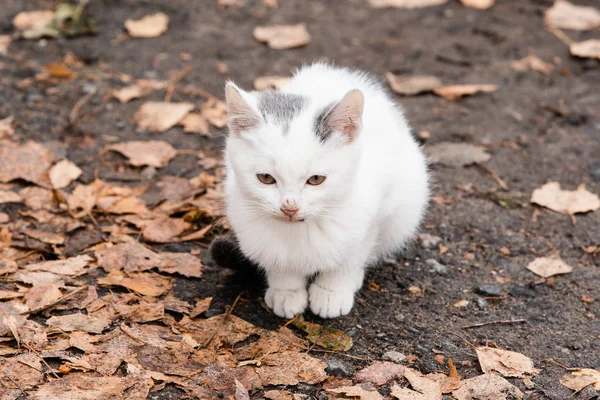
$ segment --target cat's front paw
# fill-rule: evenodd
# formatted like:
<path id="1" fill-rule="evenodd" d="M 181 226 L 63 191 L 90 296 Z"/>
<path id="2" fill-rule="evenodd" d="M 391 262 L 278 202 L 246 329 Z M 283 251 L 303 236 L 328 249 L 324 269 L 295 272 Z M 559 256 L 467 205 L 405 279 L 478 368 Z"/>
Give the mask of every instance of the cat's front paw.
<path id="1" fill-rule="evenodd" d="M 303 313 L 308 305 L 308 294 L 306 289 L 288 290 L 269 288 L 266 292 L 265 297 L 265 301 L 267 305 L 277 316 L 290 319 L 299 313 Z"/>
<path id="2" fill-rule="evenodd" d="M 349 291 L 343 291 L 329 290 L 314 283 L 309 287 L 309 298 L 310 308 L 313 313 L 323 318 L 334 318 L 348 314 L 352 310 L 354 299 L 354 293 Z"/>

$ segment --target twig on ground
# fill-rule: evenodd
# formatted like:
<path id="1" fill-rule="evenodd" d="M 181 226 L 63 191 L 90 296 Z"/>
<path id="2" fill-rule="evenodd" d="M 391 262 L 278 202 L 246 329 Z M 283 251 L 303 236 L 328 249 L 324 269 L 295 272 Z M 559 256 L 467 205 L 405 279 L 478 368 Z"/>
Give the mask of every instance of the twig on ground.
<path id="1" fill-rule="evenodd" d="M 466 344 L 475 349 L 477 348 L 476 346 L 463 337 L 453 332 L 449 332 L 449 333 L 458 337 L 463 340 Z"/>
<path id="2" fill-rule="evenodd" d="M 24 314 L 28 314 L 32 315 L 45 310 L 54 306 L 69 298 L 70 298 L 76 294 L 87 288 L 87 284 L 63 296 L 51 303 L 35 309 L 22 312 L 21 314 L 24 315 Z"/>
<path id="3" fill-rule="evenodd" d="M 4 376 L 8 378 L 21 392 L 26 399 L 29 399 L 29 397 L 27 394 L 19 384 L 9 375 L 5 373 L 4 372 Z"/>
<path id="4" fill-rule="evenodd" d="M 232 313 L 234 308 L 240 299 L 242 295 L 245 292 L 241 292 L 236 298 L 233 303 L 227 310 L 220 324 L 219 325 L 211 335 L 209 338 L 200 348 L 206 348 L 212 341 L 223 326 Z"/>
<path id="5" fill-rule="evenodd" d="M 574 371 L 578 370 L 578 368 L 574 368 L 568 367 L 558 362 L 553 359 L 547 359 L 541 361 L 544 362 L 556 365 L 568 371 Z"/>
<path id="6" fill-rule="evenodd" d="M 528 321 L 525 319 L 514 319 L 512 320 L 498 320 L 475 324 L 463 326 L 460 328 L 464 329 L 468 329 L 486 326 L 489 325 L 494 325 L 499 324 L 504 325 L 509 324 L 524 323 Z"/>
<path id="7" fill-rule="evenodd" d="M 487 166 L 483 164 L 477 164 L 477 165 L 491 175 L 491 176 L 495 181 L 501 189 L 508 191 L 509 189 L 505 182 L 491 169 Z"/>
<path id="8" fill-rule="evenodd" d="M 575 42 L 568 36 L 563 32 L 557 28 L 547 27 L 546 29 L 551 33 L 553 34 L 560 40 L 567 45 L 571 46 L 570 45 Z"/>
<path id="9" fill-rule="evenodd" d="M 185 67 L 178 73 L 172 75 L 167 88 L 165 97 L 164 101 L 169 103 L 171 99 L 175 89 L 175 85 L 190 72 L 193 68 L 193 67 L 189 65 Z"/>
<path id="10" fill-rule="evenodd" d="M 77 120 L 81 107 L 96 93 L 88 93 L 79 99 L 75 104 L 69 115 L 69 126 L 73 126 Z"/>
<path id="11" fill-rule="evenodd" d="M 62 380 L 62 378 L 55 373 L 55 372 L 50 366 L 41 356 L 37 351 L 25 343 L 23 343 L 24 348 L 25 347 L 36 355 L 49 370 L 52 375 L 57 379 Z"/>

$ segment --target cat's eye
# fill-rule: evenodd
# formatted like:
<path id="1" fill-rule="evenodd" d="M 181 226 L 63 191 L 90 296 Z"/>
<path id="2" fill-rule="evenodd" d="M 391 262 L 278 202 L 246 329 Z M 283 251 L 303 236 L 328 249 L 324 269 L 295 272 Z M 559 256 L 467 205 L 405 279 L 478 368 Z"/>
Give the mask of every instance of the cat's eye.
<path id="1" fill-rule="evenodd" d="M 265 173 L 260 173 L 256 175 L 260 182 L 268 185 L 275 184 L 276 182 L 275 178 L 269 174 Z"/>
<path id="2" fill-rule="evenodd" d="M 322 184 L 325 181 L 326 177 L 322 175 L 312 175 L 307 181 L 308 184 L 314 186 Z"/>

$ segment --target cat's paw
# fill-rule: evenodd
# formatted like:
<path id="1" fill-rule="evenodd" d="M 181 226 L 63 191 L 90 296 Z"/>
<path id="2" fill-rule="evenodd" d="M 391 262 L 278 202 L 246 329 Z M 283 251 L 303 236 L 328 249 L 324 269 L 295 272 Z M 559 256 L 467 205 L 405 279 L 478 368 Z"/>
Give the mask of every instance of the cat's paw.
<path id="1" fill-rule="evenodd" d="M 265 301 L 267 305 L 277 316 L 290 319 L 299 313 L 303 313 L 308 305 L 308 294 L 306 289 L 288 290 L 269 288 L 266 292 L 265 297 Z"/>
<path id="2" fill-rule="evenodd" d="M 354 292 L 329 290 L 322 287 L 315 283 L 313 283 L 309 289 L 309 298 L 310 308 L 313 313 L 323 318 L 333 318 L 346 315 L 351 311 L 354 301 Z"/>

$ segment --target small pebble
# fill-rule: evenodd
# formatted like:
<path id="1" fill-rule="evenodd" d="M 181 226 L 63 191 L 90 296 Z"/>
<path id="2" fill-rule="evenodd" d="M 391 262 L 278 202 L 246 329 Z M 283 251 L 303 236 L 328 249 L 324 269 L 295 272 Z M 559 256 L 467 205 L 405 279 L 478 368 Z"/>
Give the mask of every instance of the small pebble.
<path id="1" fill-rule="evenodd" d="M 127 122 L 123 120 L 119 119 L 120 120 L 117 120 L 115 124 L 118 129 L 123 129 L 127 126 Z"/>
<path id="2" fill-rule="evenodd" d="M 401 363 L 406 360 L 406 356 L 402 353 L 392 350 L 385 353 L 384 354 L 382 358 L 389 361 L 396 363 Z"/>
<path id="3" fill-rule="evenodd" d="M 477 307 L 481 310 L 485 310 L 488 306 L 488 302 L 485 298 L 479 297 L 475 299 L 477 300 L 476 301 Z"/>
<path id="4" fill-rule="evenodd" d="M 325 371 L 329 376 L 340 377 L 349 377 L 350 373 L 347 366 L 343 363 L 337 360 L 327 360 L 327 367 Z"/>
<path id="5" fill-rule="evenodd" d="M 85 94 L 93 94 L 97 92 L 97 86 L 93 84 L 89 83 L 86 82 L 82 87 L 82 93 Z"/>
<path id="6" fill-rule="evenodd" d="M 501 296 L 501 287 L 498 285 L 482 285 L 475 290 L 478 294 L 486 296 L 492 296 L 496 297 Z"/>
<path id="7" fill-rule="evenodd" d="M 418 236 L 420 243 L 423 248 L 429 249 L 433 248 L 438 245 L 441 241 L 441 238 L 437 236 L 431 235 L 427 233 L 421 233 L 423 234 L 418 234 Z"/>
<path id="8" fill-rule="evenodd" d="M 441 275 L 446 275 L 447 273 L 447 267 L 436 260 L 434 259 L 428 259 L 427 261 L 426 259 L 426 264 L 432 268 L 432 272 L 434 272 Z"/>

